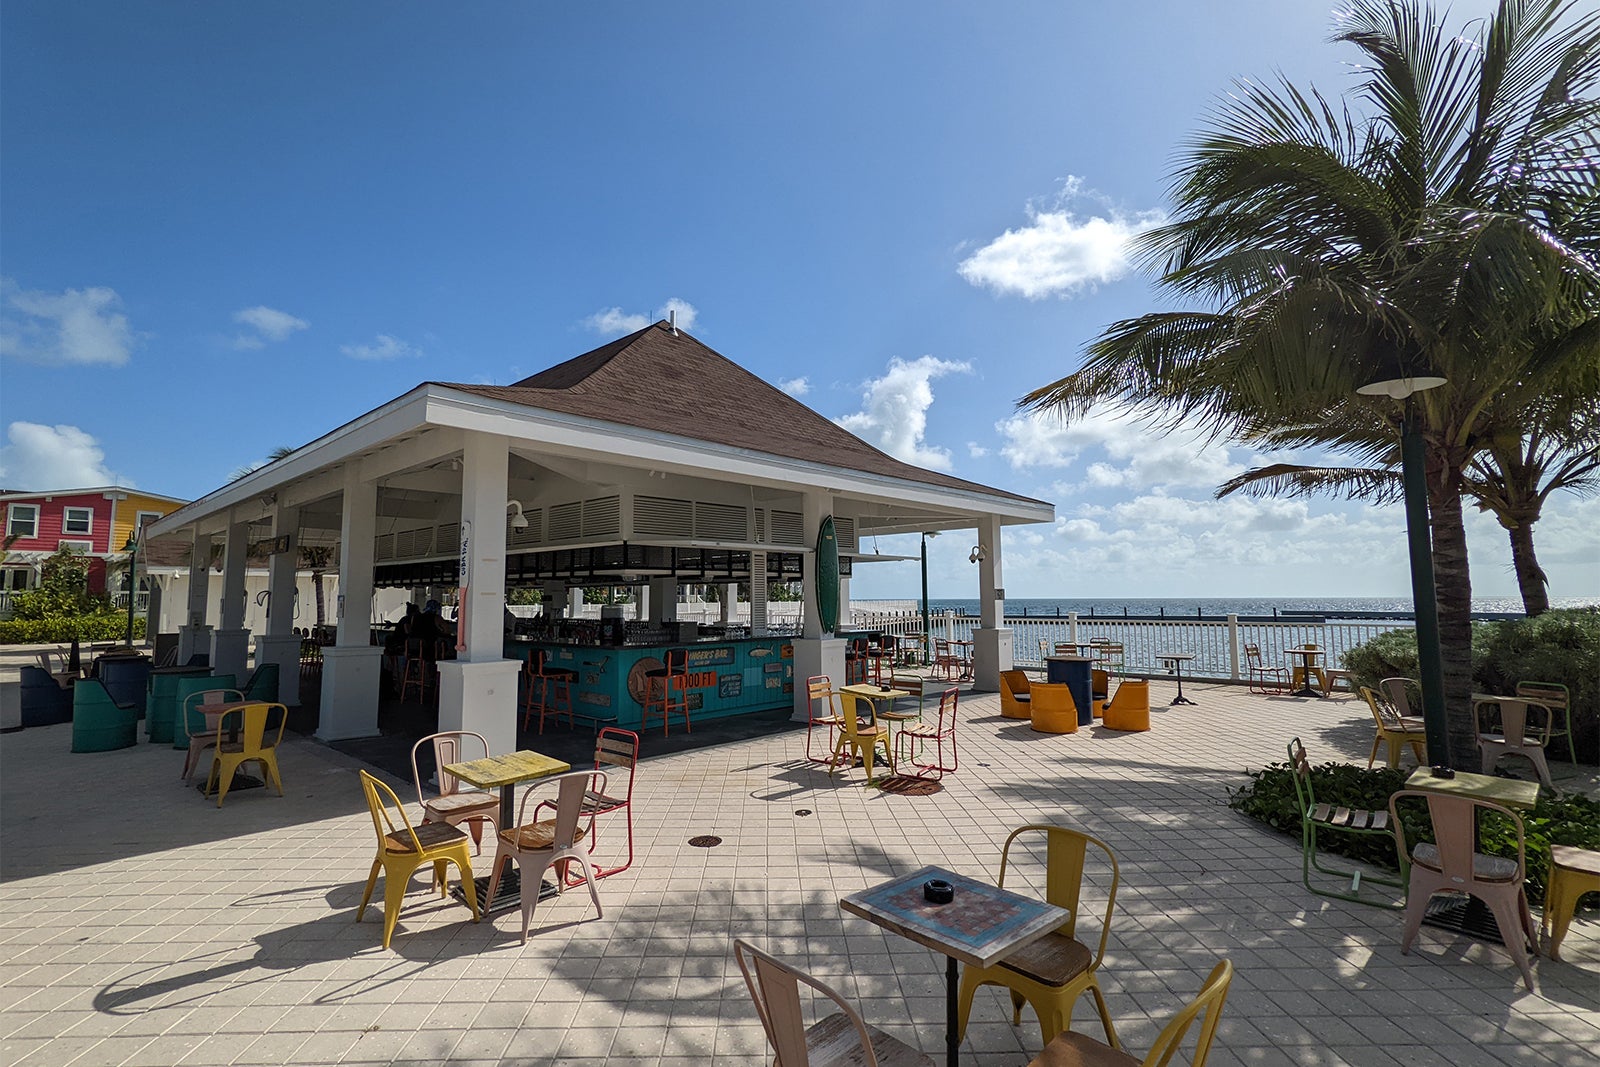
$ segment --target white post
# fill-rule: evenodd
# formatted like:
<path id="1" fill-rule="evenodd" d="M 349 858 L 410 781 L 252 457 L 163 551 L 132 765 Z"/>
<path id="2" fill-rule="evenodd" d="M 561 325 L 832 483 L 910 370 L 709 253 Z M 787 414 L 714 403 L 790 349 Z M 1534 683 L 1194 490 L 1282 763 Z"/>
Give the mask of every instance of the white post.
<path id="1" fill-rule="evenodd" d="M 999 674 L 1013 667 L 1013 632 L 1005 626 L 1002 557 L 1002 528 L 998 516 L 988 516 L 979 525 L 979 544 L 987 551 L 979 563 L 980 626 L 973 634 L 973 675 L 975 692 L 993 692 L 999 690 Z"/>
<path id="2" fill-rule="evenodd" d="M 189 569 L 187 596 L 187 619 L 180 628 L 178 665 L 186 664 L 195 654 L 210 654 L 210 639 L 211 629 L 207 622 L 211 544 L 212 536 L 195 530 Z"/>
<path id="3" fill-rule="evenodd" d="M 378 734 L 377 716 L 382 649 L 371 645 L 370 627 L 377 497 L 375 483 L 362 481 L 353 462 L 345 467 L 341 520 L 339 577 L 335 613 L 337 625 L 336 645 L 323 648 L 323 672 L 318 737 L 330 741 Z"/>
<path id="4" fill-rule="evenodd" d="M 673 577 L 653 577 L 649 581 L 650 622 L 663 626 L 676 622 L 678 616 L 677 579 Z"/>
<path id="5" fill-rule="evenodd" d="M 1069 641 L 1075 645 L 1079 639 L 1078 630 L 1078 613 L 1075 611 L 1070 611 L 1068 617 L 1069 637 Z"/>
<path id="6" fill-rule="evenodd" d="M 241 686 L 248 677 L 249 632 L 244 628 L 246 560 L 248 549 L 248 525 L 243 522 L 231 522 L 226 532 L 224 552 L 224 574 L 219 627 L 211 636 L 211 663 L 214 673 L 221 675 L 231 674 Z"/>
<path id="7" fill-rule="evenodd" d="M 1230 678 L 1236 682 L 1240 676 L 1240 656 L 1238 622 L 1237 614 L 1229 613 L 1227 617 L 1227 625 L 1230 667 Z"/>
<path id="8" fill-rule="evenodd" d="M 275 510 L 273 524 L 274 537 L 288 537 L 287 549 L 273 552 L 269 560 L 268 598 L 266 633 L 255 637 L 256 665 L 275 663 L 278 667 L 278 701 L 288 706 L 300 705 L 299 678 L 299 660 L 300 640 L 293 632 L 299 553 L 299 509 L 280 505 Z"/>
<path id="9" fill-rule="evenodd" d="M 439 729 L 475 731 L 486 738 L 491 755 L 515 751 L 518 661 L 504 658 L 505 564 L 509 460 L 508 439 L 499 435 L 475 433 L 466 436 L 463 455 L 460 564 L 464 570 L 458 581 L 466 590 L 457 616 L 459 654 L 455 661 L 440 661 Z"/>

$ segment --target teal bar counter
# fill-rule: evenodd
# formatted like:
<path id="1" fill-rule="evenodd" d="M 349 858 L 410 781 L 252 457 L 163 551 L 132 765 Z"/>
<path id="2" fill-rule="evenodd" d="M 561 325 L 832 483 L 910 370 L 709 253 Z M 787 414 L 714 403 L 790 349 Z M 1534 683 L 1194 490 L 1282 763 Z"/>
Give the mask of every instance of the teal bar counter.
<path id="1" fill-rule="evenodd" d="M 792 638 L 781 637 L 696 642 L 653 647 L 568 645 L 514 639 L 506 641 L 505 656 L 525 663 L 531 651 L 541 648 L 547 655 L 547 668 L 575 671 L 576 679 L 572 686 L 575 713 L 636 730 L 641 723 L 649 671 L 662 669 L 667 649 L 682 648 L 688 652 L 687 704 L 691 721 L 792 707 L 794 683 Z"/>

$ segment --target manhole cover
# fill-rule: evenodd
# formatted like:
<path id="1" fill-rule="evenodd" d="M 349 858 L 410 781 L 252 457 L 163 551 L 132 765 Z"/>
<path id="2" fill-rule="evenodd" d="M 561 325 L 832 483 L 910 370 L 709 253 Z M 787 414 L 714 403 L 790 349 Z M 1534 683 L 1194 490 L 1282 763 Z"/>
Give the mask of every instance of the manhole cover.
<path id="1" fill-rule="evenodd" d="M 711 835 L 700 835 L 689 839 L 688 844 L 693 847 L 704 848 L 708 848 L 716 846 L 722 843 L 722 837 Z"/>
<path id="2" fill-rule="evenodd" d="M 900 795 L 915 796 L 931 795 L 942 791 L 942 784 L 936 780 L 897 775 L 882 779 L 878 786 L 883 792 Z"/>
<path id="3" fill-rule="evenodd" d="M 794 812 L 796 816 L 804 817 L 812 815 L 814 813 L 809 809 L 798 809 Z"/>

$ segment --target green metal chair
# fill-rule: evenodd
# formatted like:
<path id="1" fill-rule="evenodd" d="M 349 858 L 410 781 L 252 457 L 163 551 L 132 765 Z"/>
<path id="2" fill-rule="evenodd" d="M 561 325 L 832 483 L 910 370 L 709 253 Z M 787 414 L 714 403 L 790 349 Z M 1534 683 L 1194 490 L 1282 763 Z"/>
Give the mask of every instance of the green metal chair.
<path id="1" fill-rule="evenodd" d="M 1362 880 L 1402 889 L 1407 883 L 1407 857 L 1400 855 L 1401 871 L 1398 877 L 1326 867 L 1319 862 L 1317 837 L 1319 830 L 1356 834 L 1381 835 L 1393 841 L 1389 812 L 1336 807 L 1317 803 L 1312 782 L 1310 764 L 1300 739 L 1295 736 L 1287 746 L 1290 767 L 1302 823 L 1303 881 L 1307 889 L 1317 895 L 1398 911 L 1405 907 L 1405 900 L 1390 902 L 1375 901 L 1362 896 L 1360 890 Z M 1310 876 L 1313 867 L 1321 873 L 1350 881 L 1350 892 L 1322 889 L 1312 884 Z"/>
<path id="2" fill-rule="evenodd" d="M 1549 712 L 1549 722 L 1543 738 L 1547 749 L 1551 741 L 1558 737 L 1565 738 L 1570 758 L 1576 764 L 1576 759 L 1572 728 L 1570 691 L 1565 684 L 1527 680 L 1518 682 L 1515 688 L 1515 695 L 1547 708 Z"/>
<path id="3" fill-rule="evenodd" d="M 99 680 L 83 679 L 75 683 L 73 692 L 72 735 L 71 752 L 78 753 L 109 751 L 134 746 L 137 742 L 138 708 L 131 704 L 117 704 Z"/>

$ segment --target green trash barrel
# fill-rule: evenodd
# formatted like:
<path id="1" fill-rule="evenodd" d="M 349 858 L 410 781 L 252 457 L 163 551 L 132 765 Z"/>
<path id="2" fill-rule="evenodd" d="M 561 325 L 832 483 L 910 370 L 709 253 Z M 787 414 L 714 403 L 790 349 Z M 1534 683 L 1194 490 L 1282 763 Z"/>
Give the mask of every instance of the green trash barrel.
<path id="1" fill-rule="evenodd" d="M 173 743 L 175 724 L 178 706 L 177 688 L 180 680 L 185 678 L 204 677 L 209 675 L 209 668 L 174 666 L 151 669 L 147 690 L 145 723 L 148 740 L 152 743 Z M 181 747 L 188 747 L 186 737 Z"/>

